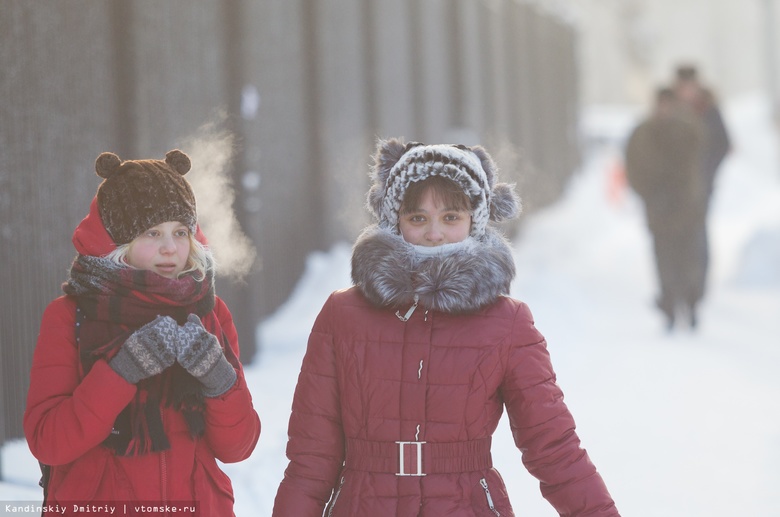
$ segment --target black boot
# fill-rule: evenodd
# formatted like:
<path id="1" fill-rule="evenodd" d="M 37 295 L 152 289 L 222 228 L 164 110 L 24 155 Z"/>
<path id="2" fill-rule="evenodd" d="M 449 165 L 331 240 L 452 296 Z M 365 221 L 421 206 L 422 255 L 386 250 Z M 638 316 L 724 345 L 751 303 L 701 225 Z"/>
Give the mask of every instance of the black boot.
<path id="1" fill-rule="evenodd" d="M 695 304 L 691 304 L 688 308 L 689 325 L 692 330 L 696 330 L 698 325 L 697 309 Z"/>
<path id="2" fill-rule="evenodd" d="M 656 301 L 656 305 L 661 311 L 664 315 L 666 324 L 666 328 L 667 332 L 672 332 L 674 328 L 675 322 L 675 315 L 673 305 L 667 301 L 662 298 L 658 298 Z"/>

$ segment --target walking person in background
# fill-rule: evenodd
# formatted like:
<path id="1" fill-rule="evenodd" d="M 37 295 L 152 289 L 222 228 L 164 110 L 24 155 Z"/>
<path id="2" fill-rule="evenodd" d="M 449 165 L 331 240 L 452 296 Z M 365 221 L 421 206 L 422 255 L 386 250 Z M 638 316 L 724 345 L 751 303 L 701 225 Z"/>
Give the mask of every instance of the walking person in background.
<path id="1" fill-rule="evenodd" d="M 515 271 L 512 254 L 506 239 L 487 223 L 512 218 L 519 212 L 519 201 L 510 185 L 498 183 L 496 167 L 484 148 L 449 145 L 425 145 L 392 139 L 378 143 L 367 204 L 379 223 L 365 228 L 352 249 L 352 288 L 333 293 L 324 305 L 312 329 L 293 400 L 287 454 L 290 461 L 275 498 L 274 517 L 364 516 L 472 517 L 476 515 L 514 516 L 503 479 L 492 466 L 491 438 L 505 409 L 525 467 L 540 480 L 542 494 L 561 515 L 619 516 L 603 480 L 581 445 L 553 370 L 544 338 L 535 327 L 527 305 L 507 296 Z"/>
<path id="2" fill-rule="evenodd" d="M 102 153 L 96 161 L 96 173 L 103 178 L 88 213 L 75 230 L 73 241 L 77 254 L 63 288 L 65 294 L 51 302 L 44 312 L 33 362 L 23 427 L 30 449 L 48 474 L 44 489 L 47 503 L 133 502 L 154 505 L 196 507 L 200 516 L 233 516 L 232 484 L 216 463 L 246 460 L 254 449 L 260 433 L 260 422 L 244 379 L 235 327 L 226 304 L 214 293 L 214 261 L 198 226 L 195 197 L 184 176 L 190 169 L 190 158 L 176 149 L 163 160 L 122 161 L 113 153 Z"/>
<path id="3" fill-rule="evenodd" d="M 704 178 L 704 187 L 708 207 L 713 192 L 718 170 L 722 162 L 729 152 L 731 147 L 729 135 L 713 92 L 701 83 L 697 70 L 694 66 L 687 65 L 677 67 L 673 87 L 675 95 L 682 103 L 681 108 L 687 108 L 703 122 L 704 129 L 703 142 L 701 149 L 700 167 Z"/>
<path id="4" fill-rule="evenodd" d="M 697 308 L 703 294 L 705 264 L 701 256 L 698 238 L 702 231 L 706 201 L 703 176 L 700 172 L 701 148 L 703 144 L 703 127 L 698 119 L 680 108 L 679 101 L 671 89 L 662 88 L 657 91 L 652 113 L 631 132 L 626 148 L 626 174 L 629 185 L 643 201 L 647 225 L 652 237 L 660 291 L 656 302 L 665 317 L 667 329 L 672 330 L 677 319 L 682 315 L 693 328 L 697 325 Z"/>
<path id="5" fill-rule="evenodd" d="M 700 148 L 699 167 L 704 182 L 701 187 L 704 191 L 704 210 L 700 215 L 705 219 L 699 226 L 700 231 L 696 239 L 698 244 L 700 257 L 703 264 L 698 281 L 700 291 L 699 296 L 703 297 L 706 290 L 706 281 L 709 264 L 709 242 L 707 218 L 718 171 L 722 162 L 729 152 L 731 147 L 729 135 L 713 92 L 701 82 L 697 69 L 690 65 L 681 65 L 676 69 L 673 87 L 676 96 L 681 102 L 680 109 L 688 110 L 701 121 L 703 134 Z"/>

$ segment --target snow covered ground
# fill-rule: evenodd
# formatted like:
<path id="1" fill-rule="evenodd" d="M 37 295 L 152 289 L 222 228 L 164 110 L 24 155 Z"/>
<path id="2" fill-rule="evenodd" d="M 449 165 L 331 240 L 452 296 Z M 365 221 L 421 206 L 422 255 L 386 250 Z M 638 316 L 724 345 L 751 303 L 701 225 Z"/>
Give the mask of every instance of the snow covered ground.
<path id="1" fill-rule="evenodd" d="M 627 190 L 616 197 L 610 187 L 617 142 L 633 124 L 636 110 L 590 109 L 583 124 L 593 145 L 587 149 L 585 163 L 571 183 L 563 200 L 529 217 L 514 245 L 518 272 L 511 294 L 529 304 L 540 330 L 546 335 L 554 364 L 584 445 L 605 479 L 624 517 L 707 517 L 780 516 L 777 488 L 780 483 L 780 371 L 780 159 L 766 101 L 757 96 L 732 100 L 724 106 L 735 148 L 722 167 L 710 221 L 712 261 L 709 290 L 701 311 L 699 331 L 683 329 L 668 335 L 654 306 L 655 278 L 650 243 L 637 199 Z M 250 460 L 224 467 L 235 483 L 237 517 L 268 516 L 285 466 L 286 427 L 293 392 L 309 329 L 329 292 L 349 285 L 349 244 L 309 256 L 308 268 L 288 302 L 258 327 L 264 353 L 245 370 L 264 427 L 259 445 Z M 540 517 L 556 515 L 541 497 L 535 480 L 524 470 L 504 420 L 494 440 L 494 462 L 505 478 L 517 514 Z M 21 440 L 2 447 L 4 482 L 0 483 L 0 501 L 39 501 L 38 466 Z"/>

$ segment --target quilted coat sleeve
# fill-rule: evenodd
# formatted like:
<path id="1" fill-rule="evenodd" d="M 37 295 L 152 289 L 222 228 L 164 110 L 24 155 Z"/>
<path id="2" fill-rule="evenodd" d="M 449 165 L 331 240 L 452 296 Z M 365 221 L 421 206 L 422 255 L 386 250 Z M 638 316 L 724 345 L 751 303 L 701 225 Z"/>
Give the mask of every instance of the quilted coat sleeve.
<path id="1" fill-rule="evenodd" d="M 43 314 L 40 331 L 33 358 L 30 383 L 23 423 L 24 431 L 31 451 L 38 460 L 49 465 L 58 465 L 70 463 L 100 443 L 109 435 L 116 417 L 135 395 L 136 386 L 128 383 L 116 373 L 102 360 L 96 362 L 86 376 L 81 377 L 75 333 L 75 303 L 63 296 L 49 304 Z"/>
<path id="2" fill-rule="evenodd" d="M 225 463 L 242 461 L 250 456 L 258 441 L 261 429 L 259 417 L 253 406 L 252 398 L 244 376 L 243 367 L 239 364 L 236 381 L 233 387 L 221 396 L 206 399 L 206 438 L 217 459 Z M 223 301 L 218 298 L 214 311 L 226 336 L 234 355 L 239 358 L 238 336 L 231 313 Z"/>
<path id="3" fill-rule="evenodd" d="M 326 303 L 316 320 L 309 338 L 307 350 L 303 361 L 294 396 L 288 431 L 287 455 L 290 461 L 276 496 L 273 513 L 273 517 L 320 517 L 328 501 L 344 460 L 344 444 L 339 397 L 336 360 L 331 325 L 335 323 L 331 319 L 333 300 L 332 296 Z"/>
<path id="4" fill-rule="evenodd" d="M 542 494 L 562 516 L 619 516 L 618 511 L 600 475 L 584 450 L 575 431 L 575 422 L 563 400 L 563 393 L 557 384 L 544 337 L 535 329 L 528 306 L 521 304 L 517 313 L 512 334 L 512 342 L 507 351 L 507 374 L 502 388 L 515 443 L 522 453 L 524 466 L 539 480 Z"/>

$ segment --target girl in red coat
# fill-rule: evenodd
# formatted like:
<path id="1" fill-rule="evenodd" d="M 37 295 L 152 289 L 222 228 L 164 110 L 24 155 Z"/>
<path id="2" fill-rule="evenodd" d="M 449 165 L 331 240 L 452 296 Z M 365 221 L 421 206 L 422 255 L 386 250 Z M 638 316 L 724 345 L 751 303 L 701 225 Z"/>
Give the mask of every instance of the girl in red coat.
<path id="1" fill-rule="evenodd" d="M 618 516 L 618 512 L 604 483 L 576 436 L 575 426 L 553 372 L 543 336 L 535 329 L 528 306 L 507 296 L 515 270 L 508 242 L 487 223 L 512 218 L 519 210 L 519 201 L 511 186 L 497 182 L 495 165 L 482 147 L 410 144 L 390 140 L 379 142 L 367 204 L 379 222 L 363 230 L 352 250 L 352 288 L 331 294 L 314 323 L 294 397 L 287 450 L 290 461 L 275 499 L 274 516 L 312 517 L 321 515 L 351 517 L 461 517 L 514 515 L 502 478 L 492 466 L 491 437 L 505 408 L 525 467 L 540 480 L 543 495 L 562 516 Z"/>
<path id="2" fill-rule="evenodd" d="M 138 512 L 165 515 L 177 509 L 205 516 L 233 516 L 232 486 L 215 461 L 236 462 L 249 457 L 260 434 L 260 423 L 243 376 L 235 327 L 229 309 L 214 293 L 214 263 L 197 224 L 195 197 L 185 177 L 191 163 L 186 154 L 174 149 L 162 160 L 123 161 L 111 153 L 102 153 L 96 161 L 96 173 L 104 179 L 85 219 L 77 226 L 72 240 L 78 253 L 63 288 L 65 295 L 54 300 L 45 310 L 34 355 L 24 425 L 28 445 L 49 476 L 45 488 L 46 502 L 91 510 L 94 502 L 142 507 Z"/>

